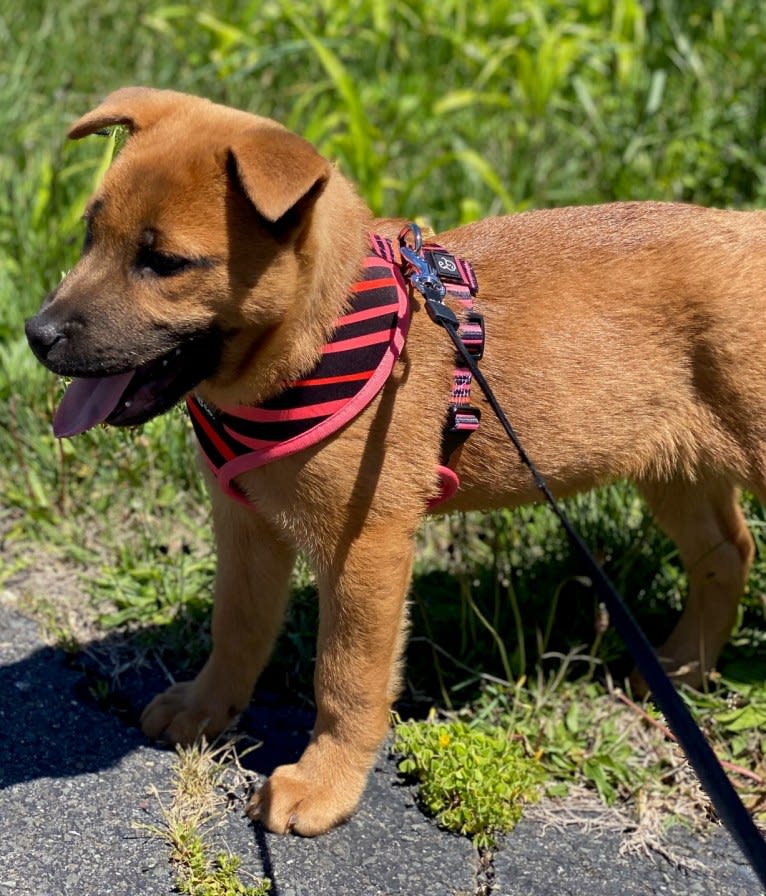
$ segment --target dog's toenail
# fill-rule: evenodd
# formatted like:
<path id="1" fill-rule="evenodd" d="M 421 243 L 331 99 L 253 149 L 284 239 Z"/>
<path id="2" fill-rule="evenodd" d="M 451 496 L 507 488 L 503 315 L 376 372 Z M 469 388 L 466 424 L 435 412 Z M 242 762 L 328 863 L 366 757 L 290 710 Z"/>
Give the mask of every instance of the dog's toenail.
<path id="1" fill-rule="evenodd" d="M 288 819 L 287 824 L 285 829 L 285 833 L 292 833 L 294 828 L 298 822 L 298 817 L 296 813 L 292 813 Z"/>

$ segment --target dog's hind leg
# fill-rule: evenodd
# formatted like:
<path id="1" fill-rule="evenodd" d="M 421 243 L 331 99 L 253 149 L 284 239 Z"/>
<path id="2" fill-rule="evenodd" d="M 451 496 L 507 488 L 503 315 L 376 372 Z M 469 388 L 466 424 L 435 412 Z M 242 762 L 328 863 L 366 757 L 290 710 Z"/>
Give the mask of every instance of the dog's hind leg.
<path id="1" fill-rule="evenodd" d="M 699 686 L 714 667 L 736 621 L 739 602 L 745 586 L 754 553 L 754 545 L 740 506 L 738 489 L 729 481 L 719 478 L 714 480 L 646 482 L 638 484 L 658 523 L 676 543 L 688 577 L 688 595 L 682 615 L 667 640 L 657 651 L 662 662 L 676 680 Z M 637 675 L 633 677 L 639 690 L 643 689 Z"/>
<path id="2" fill-rule="evenodd" d="M 155 698 L 145 709 L 141 719 L 142 729 L 148 736 L 178 743 L 190 743 L 202 733 L 212 737 L 225 729 L 248 704 L 256 681 L 269 658 L 282 623 L 289 593 L 289 580 L 296 553 L 255 510 L 235 502 L 214 485 L 211 489 L 218 556 L 212 622 L 212 653 L 194 681 L 176 684 Z"/>

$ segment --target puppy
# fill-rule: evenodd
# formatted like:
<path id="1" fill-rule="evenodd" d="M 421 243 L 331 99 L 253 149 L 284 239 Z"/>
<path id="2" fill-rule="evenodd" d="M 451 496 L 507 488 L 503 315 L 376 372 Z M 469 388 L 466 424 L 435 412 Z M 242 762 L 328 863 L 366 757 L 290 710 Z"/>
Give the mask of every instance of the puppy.
<path id="1" fill-rule="evenodd" d="M 729 212 L 672 204 L 630 203 L 531 212 L 477 222 L 439 235 L 444 252 L 471 262 L 479 283 L 477 306 L 486 319 L 486 349 L 481 364 L 525 446 L 556 494 L 561 497 L 623 477 L 635 482 L 661 525 L 676 542 L 688 574 L 689 594 L 683 615 L 660 653 L 669 669 L 697 684 L 713 666 L 734 625 L 754 546 L 738 503 L 739 486 L 766 495 L 766 374 L 761 331 L 766 314 L 766 216 L 759 212 Z M 82 258 L 25 326 L 29 343 L 43 364 L 57 374 L 76 377 L 55 417 L 58 435 L 72 435 L 98 423 L 139 425 L 193 393 L 195 410 L 210 419 L 238 407 L 252 424 L 263 406 L 278 411 L 282 394 L 316 370 L 339 325 L 361 320 L 349 303 L 370 254 L 369 232 L 395 238 L 399 224 L 375 221 L 346 178 L 302 139 L 272 121 L 174 92 L 126 87 L 71 126 L 74 140 L 118 124 L 132 134 L 86 209 L 87 235 Z M 428 318 L 421 295 L 388 267 L 399 304 L 388 368 L 364 407 L 335 430 L 282 455 L 259 435 L 250 442 L 269 459 L 221 481 L 214 461 L 204 464 L 210 484 L 218 558 L 210 656 L 196 680 L 174 686 L 150 702 L 141 721 L 147 735 L 180 742 L 220 732 L 245 708 L 281 626 L 295 553 L 303 550 L 317 574 L 320 610 L 315 681 L 317 720 L 311 741 L 299 762 L 277 768 L 250 808 L 270 830 L 315 836 L 353 812 L 386 729 L 397 687 L 414 533 L 439 488 L 438 474 L 455 367 L 454 348 Z M 461 487 L 440 506 L 445 511 L 504 507 L 537 500 L 535 487 L 488 410 L 479 425 L 448 462 Z"/>

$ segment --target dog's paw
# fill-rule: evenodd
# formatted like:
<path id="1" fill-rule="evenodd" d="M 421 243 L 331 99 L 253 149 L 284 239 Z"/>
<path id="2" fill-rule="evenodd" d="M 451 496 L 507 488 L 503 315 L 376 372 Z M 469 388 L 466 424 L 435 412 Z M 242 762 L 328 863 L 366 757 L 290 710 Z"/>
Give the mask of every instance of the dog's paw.
<path id="1" fill-rule="evenodd" d="M 302 768 L 301 763 L 279 766 L 258 792 L 250 799 L 246 811 L 250 818 L 258 821 L 270 831 L 281 834 L 291 833 L 309 837 L 324 833 L 349 818 L 356 807 L 365 785 L 366 775 L 351 776 L 335 774 L 313 774 Z"/>
<path id="2" fill-rule="evenodd" d="M 235 720 L 239 710 L 233 707 L 223 707 L 219 704 L 200 699 L 194 682 L 177 683 L 153 699 L 143 712 L 140 721 L 142 730 L 148 737 L 168 743 L 187 745 L 192 743 L 203 734 L 208 737 L 213 737 L 219 734 Z"/>

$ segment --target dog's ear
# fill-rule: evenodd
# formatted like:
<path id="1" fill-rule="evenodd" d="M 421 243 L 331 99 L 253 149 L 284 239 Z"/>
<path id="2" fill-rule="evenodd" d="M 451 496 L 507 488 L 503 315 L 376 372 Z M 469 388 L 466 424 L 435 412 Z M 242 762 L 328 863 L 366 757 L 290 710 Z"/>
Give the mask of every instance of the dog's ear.
<path id="1" fill-rule="evenodd" d="M 174 91 L 140 87 L 125 87 L 117 90 L 107 96 L 101 104 L 74 123 L 68 130 L 67 137 L 71 139 L 79 139 L 113 125 L 123 125 L 132 133 L 146 129 L 172 111 L 176 111 L 181 102 L 191 102 L 206 103 L 206 100 L 191 97 Z"/>
<path id="2" fill-rule="evenodd" d="M 322 191 L 332 171 L 330 163 L 320 155 L 308 141 L 276 124 L 268 124 L 251 130 L 230 147 L 229 162 L 240 185 L 260 215 L 269 222 L 276 223 L 305 200 L 315 199 Z"/>

